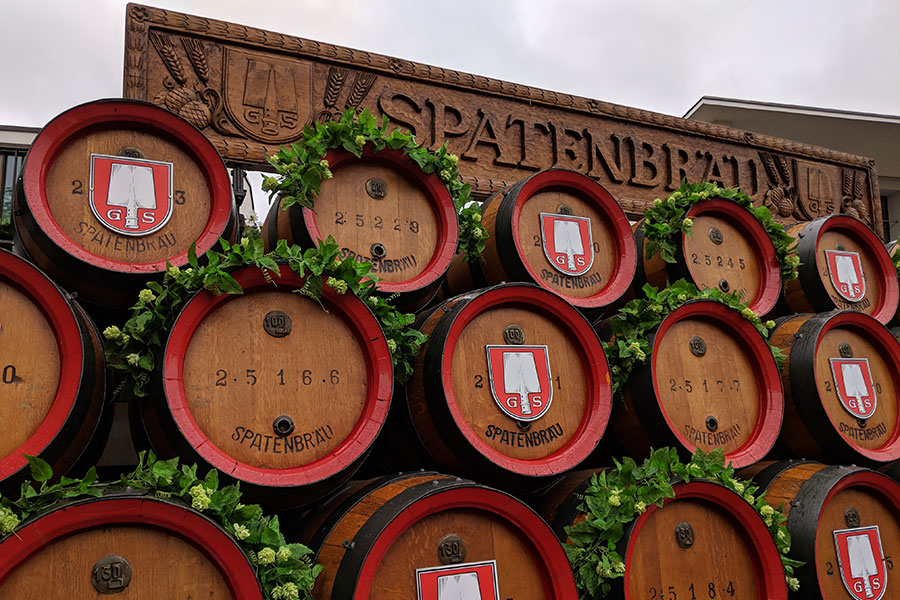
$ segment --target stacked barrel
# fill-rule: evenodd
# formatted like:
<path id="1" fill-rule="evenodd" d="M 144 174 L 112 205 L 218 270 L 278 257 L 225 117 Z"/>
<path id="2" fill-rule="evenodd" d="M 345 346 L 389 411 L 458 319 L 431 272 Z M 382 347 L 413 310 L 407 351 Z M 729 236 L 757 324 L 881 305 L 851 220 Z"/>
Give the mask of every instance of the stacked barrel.
<path id="1" fill-rule="evenodd" d="M 878 238 L 860 221 L 841 214 L 788 228 L 798 241 L 799 278 L 783 283 L 776 249 L 754 214 L 727 198 L 708 198 L 689 209 L 694 232 L 679 238 L 673 264 L 648 254 L 644 222 L 632 224 L 614 197 L 594 180 L 565 168 L 543 170 L 484 201 L 482 222 L 489 236 L 481 258 L 459 253 L 456 208 L 444 184 L 399 152 L 366 148 L 359 157 L 339 149 L 326 155 L 334 178 L 324 181 L 314 209 L 273 203 L 261 232 L 268 250 L 284 240 L 307 248 L 332 235 L 342 257 L 372 263 L 381 293 L 415 314 L 414 327 L 426 335 L 408 383 L 395 382 L 389 340 L 368 303 L 324 285 L 320 302 L 300 293 L 308 281 L 284 267 L 279 275 L 246 266 L 231 273 L 245 293 L 225 296 L 203 290 L 187 301 L 165 338 L 163 356 L 150 376 L 150 396 L 130 402 L 125 430 L 135 446 L 219 472 L 265 509 L 285 514 L 294 539 L 310 545 L 325 570 L 316 583 L 314 598 L 573 599 L 578 593 L 563 549 L 566 527 L 586 520 L 581 498 L 591 474 L 611 465 L 613 456 L 647 457 L 653 447 L 674 446 L 685 460 L 696 450 L 722 449 L 727 461 L 767 489 L 770 504 L 787 512 L 804 594 L 856 598 L 890 597 L 893 545 L 900 543 L 900 488 L 890 477 L 900 456 L 900 344 L 887 328 L 898 308 L 898 281 L 890 257 Z M 0 444 L 0 493 L 14 494 L 29 472 L 25 455 L 41 456 L 60 475 L 76 476 L 96 462 L 107 443 L 114 412 L 98 327 L 118 323 L 148 281 L 161 280 L 167 264 L 187 268 L 192 245 L 201 257 L 220 237 L 235 242 L 240 230 L 224 162 L 194 127 L 160 108 L 133 101 L 106 100 L 75 107 L 51 121 L 36 139 L 16 190 L 16 255 L 0 251 L 0 421 L 8 433 Z M 64 505 L 35 517 L 0 544 L 0 585 L 33 590 L 49 570 L 108 594 L 111 583 L 159 595 L 137 564 L 176 560 L 198 566 L 190 581 L 170 580 L 179 595 L 262 598 L 260 582 L 232 537 L 183 505 L 125 493 Z M 635 517 L 619 546 L 626 570 L 610 590 L 615 597 L 788 597 L 778 552 L 760 515 L 740 495 L 711 481 L 673 482 L 674 498 Z M 661 318 L 649 337 L 651 350 L 615 400 L 605 351 L 611 318 L 648 283 L 661 288 L 680 279 L 725 293 L 738 292 L 754 312 L 777 321 L 768 341 L 740 312 L 711 299 L 689 300 Z M 787 355 L 780 370 L 769 343 Z"/>

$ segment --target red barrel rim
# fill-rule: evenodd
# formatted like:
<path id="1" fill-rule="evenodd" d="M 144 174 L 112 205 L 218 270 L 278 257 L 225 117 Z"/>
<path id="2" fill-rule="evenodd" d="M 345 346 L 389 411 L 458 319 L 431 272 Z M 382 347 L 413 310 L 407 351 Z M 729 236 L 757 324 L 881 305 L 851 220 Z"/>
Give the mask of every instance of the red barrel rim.
<path id="1" fill-rule="evenodd" d="M 53 328 L 60 357 L 60 372 L 57 390 L 48 413 L 36 430 L 26 441 L 10 454 L 0 458 L 0 480 L 4 480 L 29 464 L 23 455 L 40 455 L 62 429 L 73 409 L 82 378 L 81 367 L 85 359 L 78 322 L 72 308 L 58 287 L 42 272 L 26 261 L 3 250 L 0 254 L 0 277 L 5 278 L 33 299 Z"/>
<path id="2" fill-rule="evenodd" d="M 401 151 L 386 149 L 376 152 L 367 144 L 362 151 L 362 158 L 397 168 L 408 176 L 427 192 L 429 197 L 436 200 L 430 204 L 439 228 L 435 251 L 425 268 L 420 274 L 408 280 L 397 282 L 378 281 L 378 289 L 386 293 L 402 293 L 416 291 L 429 285 L 440 279 L 448 269 L 456 253 L 459 236 L 459 226 L 454 202 L 448 190 L 436 174 L 426 174 Z M 325 157 L 331 169 L 336 170 L 342 165 L 359 159 L 352 153 L 342 150 L 330 150 Z M 322 236 L 316 221 L 316 214 L 313 209 L 303 208 L 304 223 L 312 240 L 320 240 Z"/>
<path id="3" fill-rule="evenodd" d="M 760 266 L 760 281 L 758 295 L 749 302 L 749 308 L 760 315 L 767 314 L 776 304 L 781 292 L 781 267 L 772 241 L 762 225 L 750 211 L 739 206 L 735 201 L 717 197 L 695 204 L 688 212 L 689 218 L 711 213 L 724 216 L 737 226 L 746 237 L 750 239 L 757 260 Z M 682 248 L 686 239 L 689 234 L 682 234 Z M 686 261 L 689 272 L 691 265 Z"/>
<path id="4" fill-rule="evenodd" d="M 0 544 L 0 585 L 21 564 L 52 541 L 81 531 L 113 525 L 142 525 L 161 529 L 188 542 L 210 558 L 216 566 L 237 600 L 262 600 L 263 596 L 254 570 L 247 557 L 232 539 L 214 522 L 193 510 L 149 497 L 134 498 L 110 498 L 81 502 L 56 509 L 26 524 Z"/>
<path id="5" fill-rule="evenodd" d="M 340 295 L 323 285 L 322 303 L 353 325 L 353 332 L 365 354 L 368 392 L 362 415 L 345 440 L 327 455 L 306 465 L 284 469 L 261 468 L 238 461 L 213 444 L 199 427 L 189 411 L 184 384 L 184 363 L 188 346 L 203 319 L 223 304 L 234 299 L 234 295 L 224 294 L 218 296 L 204 290 L 189 301 L 173 325 L 166 347 L 162 377 L 166 404 L 179 432 L 201 458 L 218 470 L 236 479 L 257 485 L 281 487 L 300 486 L 320 482 L 339 473 L 365 454 L 377 436 L 387 415 L 393 388 L 393 368 L 390 351 L 380 325 L 363 301 L 351 293 Z M 258 288 L 274 289 L 258 267 L 247 267 L 231 273 L 245 292 Z M 283 290 L 300 289 L 306 281 L 282 265 L 280 278 L 272 273 L 271 278 Z"/>
<path id="6" fill-rule="evenodd" d="M 498 466 L 511 472 L 537 477 L 555 475 L 572 468 L 589 456 L 606 430 L 612 407 L 612 395 L 608 365 L 600 342 L 587 320 L 560 296 L 529 284 L 518 285 L 508 284 L 496 287 L 478 295 L 467 304 L 456 317 L 447 333 L 441 359 L 441 380 L 446 397 L 447 406 L 455 423 L 467 442 L 480 454 Z M 482 441 L 466 421 L 458 405 L 452 379 L 452 363 L 455 347 L 461 333 L 475 318 L 486 310 L 504 304 L 518 305 L 544 312 L 563 325 L 572 333 L 582 351 L 582 364 L 587 377 L 586 386 L 587 403 L 584 416 L 569 442 L 551 455 L 537 459 L 516 459 L 500 453 Z M 528 295 L 528 304 L 523 303 L 522 298 Z"/>
<path id="7" fill-rule="evenodd" d="M 819 243 L 823 234 L 827 231 L 846 230 L 853 236 L 874 256 L 881 274 L 887 274 L 886 278 L 882 277 L 879 281 L 882 287 L 882 295 L 876 300 L 876 304 L 871 316 L 883 323 L 889 322 L 894 316 L 897 311 L 900 300 L 900 283 L 896 274 L 896 270 L 884 245 L 881 241 L 862 221 L 846 215 L 833 215 L 826 218 L 818 231 L 815 247 L 817 260 Z"/>
<path id="8" fill-rule="evenodd" d="M 202 235 L 195 242 L 198 255 L 204 253 L 215 245 L 221 232 L 225 230 L 231 218 L 231 203 L 215 202 L 215 198 L 231 198 L 231 184 L 223 161 L 214 146 L 195 126 L 178 116 L 151 103 L 137 100 L 105 99 L 90 102 L 71 108 L 51 120 L 36 137 L 27 156 L 22 176 L 25 195 L 31 214 L 42 231 L 64 252 L 88 264 L 114 272 L 145 274 L 166 269 L 166 260 L 144 263 L 124 263 L 100 256 L 76 245 L 62 230 L 52 216 L 46 192 L 46 182 L 51 166 L 68 141 L 79 135 L 86 129 L 93 126 L 138 125 L 156 130 L 172 138 L 189 150 L 189 154 L 198 162 L 207 179 L 211 198 L 211 211 Z M 188 249 L 168 259 L 173 265 L 188 264 Z"/>
<path id="9" fill-rule="evenodd" d="M 786 599 L 788 595 L 781 558 L 776 546 L 767 528 L 754 508 L 742 498 L 722 485 L 705 481 L 694 481 L 687 483 L 673 485 L 674 498 L 664 499 L 664 505 L 677 501 L 694 498 L 714 504 L 734 517 L 744 530 L 752 545 L 758 552 L 752 554 L 755 567 L 758 597 L 770 600 Z M 633 541 L 637 539 L 641 530 L 652 514 L 661 508 L 652 504 L 635 522 L 626 548 L 625 565 L 626 578 L 633 559 Z M 625 588 L 625 599 L 629 600 L 633 599 L 626 581 Z"/>
<path id="10" fill-rule="evenodd" d="M 416 523 L 429 516 L 443 511 L 457 509 L 477 509 L 503 517 L 519 531 L 528 534 L 521 537 L 522 541 L 527 541 L 534 551 L 534 566 L 544 569 L 545 594 L 552 600 L 566 600 L 576 598 L 577 593 L 571 573 L 571 567 L 557 538 L 543 520 L 528 507 L 511 496 L 490 488 L 469 486 L 453 488 L 436 492 L 411 503 L 383 529 L 378 538 L 373 542 L 360 572 L 353 597 L 354 600 L 369 600 L 376 573 L 388 550 L 401 534 Z"/>
<path id="11" fill-rule="evenodd" d="M 631 284 L 637 264 L 637 250 L 634 243 L 632 229 L 627 217 L 616 200 L 604 187 L 594 180 L 578 172 L 564 169 L 549 169 L 527 179 L 518 190 L 515 204 L 512 213 L 512 236 L 518 256 L 524 256 L 524 250 L 519 239 L 519 222 L 524 205 L 534 194 L 549 187 L 564 186 L 584 194 L 606 218 L 615 233 L 616 254 L 619 258 L 605 286 L 594 295 L 585 297 L 567 296 L 545 285 L 540 275 L 531 264 L 522 259 L 522 263 L 534 282 L 543 288 L 566 299 L 572 305 L 585 308 L 598 308 L 606 306 L 618 299 L 627 291 Z"/>
<path id="12" fill-rule="evenodd" d="M 819 332 L 815 345 L 814 356 L 818 356 L 819 346 L 822 339 L 827 332 L 840 326 L 851 327 L 858 333 L 865 337 L 875 341 L 883 349 L 881 356 L 889 361 L 896 389 L 900 392 L 900 343 L 882 323 L 870 315 L 855 311 L 840 311 L 825 322 Z M 886 463 L 900 459 L 900 414 L 898 414 L 893 433 L 883 446 L 874 450 L 870 450 L 857 445 L 840 433 L 839 427 L 831 416 L 825 412 L 829 423 L 839 437 L 856 452 L 865 457 L 880 463 Z"/>
<path id="13" fill-rule="evenodd" d="M 659 355 L 658 348 L 667 331 L 676 323 L 684 319 L 693 317 L 711 320 L 730 327 L 742 341 L 756 363 L 756 373 L 763 375 L 759 385 L 759 412 L 751 435 L 741 447 L 725 455 L 727 461 L 737 468 L 748 466 L 762 459 L 774 445 L 780 432 L 784 413 L 784 396 L 780 372 L 765 340 L 754 327 L 736 311 L 715 300 L 696 300 L 682 305 L 664 318 L 655 335 L 651 360 L 652 384 L 656 398 L 662 397 L 656 374 L 656 360 Z M 682 446 L 693 452 L 698 447 L 684 436 L 668 415 L 662 403 L 658 403 L 658 407 L 671 433 Z"/>

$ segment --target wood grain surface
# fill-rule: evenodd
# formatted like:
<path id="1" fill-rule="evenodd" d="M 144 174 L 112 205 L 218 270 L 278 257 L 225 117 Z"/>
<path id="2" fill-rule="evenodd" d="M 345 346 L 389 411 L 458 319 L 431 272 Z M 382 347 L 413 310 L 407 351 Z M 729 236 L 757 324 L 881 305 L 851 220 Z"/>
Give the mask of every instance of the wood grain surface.
<path id="1" fill-rule="evenodd" d="M 344 162 L 334 169 L 334 178 L 324 182 L 315 203 L 315 223 L 323 240 L 331 234 L 340 246 L 343 256 L 354 256 L 375 264 L 374 272 L 384 281 L 393 282 L 409 280 L 423 272 L 434 255 L 437 245 L 439 226 L 431 200 L 422 189 L 396 168 L 368 160 Z M 381 198 L 373 198 L 366 191 L 366 184 L 371 178 L 383 181 L 386 194 Z M 372 260 L 379 257 L 372 252 L 373 244 L 381 244 L 385 252 L 382 263 Z M 388 265 L 386 261 L 398 261 Z"/>
<path id="2" fill-rule="evenodd" d="M 758 597 L 756 577 L 753 566 L 756 551 L 748 542 L 744 531 L 727 510 L 694 498 L 670 502 L 647 517 L 638 537 L 632 541 L 628 563 L 631 567 L 626 574 L 628 598 L 645 600 L 664 600 L 670 598 L 691 598 L 752 599 Z M 675 530 L 678 523 L 688 523 L 694 531 L 693 545 L 683 550 L 676 542 Z"/>
<path id="3" fill-rule="evenodd" d="M 202 551 L 180 537 L 149 527 L 115 526 L 86 530 L 54 541 L 12 572 L 0 588 L 0 600 L 46 600 L 50 598 L 65 598 L 69 600 L 96 600 L 100 598 L 119 598 L 131 600 L 186 599 L 235 600 L 219 570 Z M 111 554 L 124 556 L 132 564 L 132 578 L 128 587 L 118 596 L 101 596 L 91 583 L 92 569 L 97 561 Z"/>
<path id="4" fill-rule="evenodd" d="M 759 258 L 759 250 L 755 248 L 755 243 L 738 227 L 730 220 L 717 215 L 708 213 L 693 216 L 693 236 L 687 234 L 683 238 L 684 260 L 695 284 L 700 288 L 721 289 L 720 282 L 728 282 L 727 291 L 740 293 L 745 302 L 754 302 L 760 290 L 761 265 Z M 714 243 L 709 232 L 714 227 L 721 232 L 720 244 Z"/>
<path id="5" fill-rule="evenodd" d="M 35 300 L 9 281 L 0 276 L 0 430 L 4 431 L 0 438 L 0 457 L 6 457 L 28 439 L 40 425 L 48 413 L 57 393 L 61 364 L 56 336 L 52 326 Z"/>
<path id="6" fill-rule="evenodd" d="M 707 321 L 701 318 L 688 318 L 675 322 L 658 344 L 651 359 L 655 366 L 655 385 L 661 406 L 675 432 L 706 452 L 721 446 L 727 454 L 739 448 L 756 432 L 760 410 L 760 385 L 757 379 L 759 370 L 755 359 L 749 354 L 745 342 L 721 323 Z M 690 350 L 690 339 L 697 335 L 706 343 L 706 354 L 696 357 Z M 709 416 L 715 417 L 718 424 L 716 431 L 710 431 L 705 424 Z"/>
<path id="7" fill-rule="evenodd" d="M 187 349 L 184 372 L 185 391 L 192 416 L 213 444 L 237 460 L 257 467 L 279 469 L 305 465 L 325 456 L 346 439 L 359 420 L 366 397 L 367 368 L 362 349 L 350 324 L 333 311 L 327 313 L 314 301 L 289 291 L 263 290 L 232 298 L 204 319 Z M 285 337 L 276 338 L 266 333 L 262 324 L 267 314 L 274 310 L 284 311 L 292 320 L 292 332 Z M 283 414 L 293 419 L 295 431 L 282 439 L 273 433 L 273 421 Z"/>

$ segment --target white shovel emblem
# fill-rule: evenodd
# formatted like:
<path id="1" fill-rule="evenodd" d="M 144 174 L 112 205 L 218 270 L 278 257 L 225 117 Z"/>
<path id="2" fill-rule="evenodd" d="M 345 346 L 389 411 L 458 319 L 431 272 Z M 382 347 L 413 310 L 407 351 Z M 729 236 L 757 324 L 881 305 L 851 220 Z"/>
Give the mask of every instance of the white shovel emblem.
<path id="1" fill-rule="evenodd" d="M 582 242 L 580 229 L 577 222 L 562 220 L 554 220 L 554 252 L 566 255 L 567 261 L 567 269 L 570 271 L 576 271 L 575 255 L 584 255 L 584 250 Z"/>
<path id="2" fill-rule="evenodd" d="M 504 352 L 503 357 L 503 368 L 504 390 L 507 394 L 515 394 L 519 396 L 522 415 L 531 415 L 533 412 L 529 398 L 529 393 L 538 393 L 542 391 L 533 354 L 529 352 Z"/>
<path id="3" fill-rule="evenodd" d="M 871 544 L 870 537 L 865 534 L 848 536 L 847 541 L 847 546 L 850 565 L 851 577 L 855 579 L 862 578 L 866 598 L 871 598 L 875 596 L 871 585 L 870 578 L 878 574 L 878 569 L 872 549 Z"/>
<path id="4" fill-rule="evenodd" d="M 148 166 L 142 166 L 129 164 L 113 163 L 111 167 L 109 190 L 107 204 L 126 208 L 125 223 L 125 229 L 139 229 L 138 220 L 138 209 L 156 209 L 156 195 L 152 168 Z"/>
<path id="5" fill-rule="evenodd" d="M 829 276 L 836 292 L 845 299 L 851 302 L 857 302 L 864 298 L 866 287 L 863 275 L 859 252 L 826 250 L 826 258 L 828 265 Z"/>
<path id="6" fill-rule="evenodd" d="M 867 358 L 831 358 L 830 363 L 835 385 L 835 390 L 842 404 L 854 417 L 866 419 L 874 414 L 877 403 L 877 397 L 872 384 L 872 375 Z"/>
<path id="7" fill-rule="evenodd" d="M 478 574 L 474 572 L 463 573 L 443 576 L 438 577 L 438 600 L 481 600 L 481 593 L 478 578 Z"/>

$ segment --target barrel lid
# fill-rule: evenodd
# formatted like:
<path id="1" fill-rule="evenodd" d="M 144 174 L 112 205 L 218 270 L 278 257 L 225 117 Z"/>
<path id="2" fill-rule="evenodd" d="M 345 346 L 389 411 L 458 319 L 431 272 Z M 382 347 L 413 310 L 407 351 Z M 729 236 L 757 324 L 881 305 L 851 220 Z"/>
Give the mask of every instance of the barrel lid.
<path id="1" fill-rule="evenodd" d="M 450 266 L 457 249 L 459 229 L 454 201 L 436 173 L 427 174 L 402 151 L 386 149 L 376 152 L 366 145 L 360 159 L 348 151 L 332 150 L 325 156 L 334 178 L 324 182 L 315 202 L 315 209 L 303 209 L 303 219 L 311 239 L 316 240 L 332 235 L 341 247 L 342 256 L 373 263 L 372 273 L 380 278 L 379 289 L 387 293 L 411 292 L 426 287 L 441 278 Z"/>
<path id="2" fill-rule="evenodd" d="M 793 395 L 802 415 L 813 412 L 826 418 L 805 419 L 809 427 L 817 427 L 821 438 L 830 440 L 827 451 L 840 453 L 842 448 L 848 448 L 852 454 L 843 454 L 844 458 L 884 463 L 900 459 L 900 345 L 888 329 L 872 316 L 855 311 L 842 311 L 813 316 L 804 323 L 798 332 L 804 336 L 795 341 L 791 351 L 791 376 Z M 816 390 L 816 394 L 800 393 L 811 387 Z M 807 352 L 811 342 L 815 351 Z"/>
<path id="3" fill-rule="evenodd" d="M 581 308 L 601 308 L 618 300 L 627 290 L 634 275 L 637 261 L 637 252 L 628 218 L 611 194 L 596 181 L 576 171 L 564 169 L 548 169 L 521 181 L 508 191 L 498 213 L 496 234 L 500 244 L 511 241 L 514 246 L 498 248 L 506 272 L 521 280 L 530 280 L 563 297 L 572 304 Z M 516 262 L 506 256 L 513 247 L 519 258 Z"/>
<path id="4" fill-rule="evenodd" d="M 687 452 L 700 448 L 705 451 L 722 447 L 727 460 L 739 468 L 761 460 L 774 444 L 780 430 L 784 409 L 784 398 L 780 375 L 768 345 L 756 329 L 736 311 L 714 300 L 694 300 L 686 303 L 665 317 L 653 335 L 650 370 L 653 382 L 632 376 L 632 383 L 642 389 L 652 386 L 648 393 L 632 391 L 632 398 L 663 418 L 654 437 L 671 440 Z M 641 421 L 651 428 L 655 426 L 648 417 Z"/>
<path id="5" fill-rule="evenodd" d="M 732 597 L 768 599 L 787 598 L 787 590 L 780 556 L 767 528 L 753 507 L 740 496 L 721 485 L 702 480 L 673 484 L 674 498 L 665 500 L 662 508 L 652 505 L 634 521 L 627 543 L 625 558 L 625 597 L 649 597 L 666 598 L 693 592 L 698 597 Z"/>
<path id="6" fill-rule="evenodd" d="M 900 285 L 890 256 L 879 238 L 862 222 L 848 215 L 831 215 L 809 223 L 799 234 L 798 254 L 802 265 L 815 265 L 815 269 L 801 267 L 798 274 L 811 304 L 820 311 L 834 308 L 859 311 L 871 315 L 883 323 L 889 322 L 896 312 L 900 298 Z"/>
<path id="7" fill-rule="evenodd" d="M 219 295 L 202 292 L 190 300 L 174 324 L 166 348 L 162 380 L 166 397 L 164 406 L 174 421 L 178 434 L 205 462 L 240 481 L 260 486 L 291 487 L 321 482 L 344 471 L 366 453 L 381 428 L 388 411 L 393 385 L 391 356 L 381 327 L 367 306 L 353 294 L 340 295 L 323 285 L 322 302 L 328 313 L 314 301 L 292 292 L 302 287 L 305 281 L 284 266 L 280 278 L 272 274 L 273 287 L 256 267 L 248 267 L 232 273 L 245 292 L 241 295 Z"/>
<path id="8" fill-rule="evenodd" d="M 234 204 L 227 169 L 215 148 L 197 128 L 177 115 L 145 101 L 115 99 L 88 102 L 65 111 L 49 122 L 36 137 L 26 158 L 21 181 L 28 209 L 37 225 L 56 247 L 88 266 L 118 273 L 151 273 L 165 270 L 167 260 L 176 265 L 188 264 L 188 248 L 195 243 L 198 255 L 212 248 L 233 219 Z M 126 202 L 113 198 L 128 194 Z M 81 208 L 72 210 L 73 199 Z M 130 213 L 132 203 L 136 209 L 133 217 Z"/>
<path id="9" fill-rule="evenodd" d="M 858 598 L 866 598 L 858 564 L 860 560 L 869 560 L 879 573 L 870 572 L 870 588 L 874 579 L 880 579 L 882 591 L 875 589 L 874 599 L 881 593 L 888 599 L 899 589 L 898 580 L 890 577 L 893 563 L 888 564 L 900 541 L 900 486 L 885 474 L 858 467 L 835 466 L 822 469 L 811 476 L 800 488 L 788 519 L 788 523 L 797 557 L 808 564 L 799 571 L 804 584 L 818 586 L 823 598 L 846 598 L 851 589 L 864 593 Z M 858 547 L 849 557 L 848 539 L 851 535 L 860 537 L 849 545 Z M 871 559 L 865 559 L 861 554 L 869 555 Z"/>
<path id="10" fill-rule="evenodd" d="M 773 308 L 778 299 L 781 288 L 781 269 L 773 243 L 763 227 L 752 213 L 730 200 L 722 198 L 712 198 L 695 204 L 686 214 L 693 222 L 691 233 L 682 235 L 682 249 L 684 262 L 693 282 L 700 288 L 718 289 L 726 293 L 739 293 L 750 309 L 759 314 L 766 314 Z"/>
<path id="11" fill-rule="evenodd" d="M 442 574 L 478 573 L 480 578 L 493 578 L 493 589 L 517 598 L 528 590 L 542 590 L 546 600 L 566 600 L 576 595 L 571 569 L 559 543 L 547 524 L 530 508 L 509 494 L 465 480 L 437 475 L 439 479 L 419 483 L 394 495 L 370 515 L 347 545 L 350 549 L 342 557 L 331 597 L 366 598 L 383 589 L 386 581 L 409 586 L 409 575 L 415 581 L 409 592 L 421 591 L 431 584 L 436 594 L 421 596 L 437 598 L 434 578 Z M 441 561 L 441 545 L 451 534 L 464 541 L 459 563 Z M 404 571 L 401 581 L 397 581 L 397 569 Z M 527 556 L 527 568 L 522 567 Z"/>
<path id="12" fill-rule="evenodd" d="M 605 431 L 611 409 L 611 389 L 608 368 L 601 344 L 586 318 L 558 296 L 533 284 L 502 284 L 473 295 L 465 303 L 457 303 L 433 331 L 426 355 L 426 369 L 439 368 L 440 399 L 426 387 L 426 396 L 436 424 L 444 437 L 449 436 L 472 454 L 462 458 L 464 462 L 478 461 L 477 471 L 492 468 L 527 477 L 547 477 L 574 467 L 592 452 Z M 523 397 L 527 396 L 530 412 L 525 409 Z"/>
<path id="13" fill-rule="evenodd" d="M 0 422 L 4 423 L 4 434 L 0 449 L 0 481 L 28 467 L 24 454 L 38 456 L 72 425 L 69 421 L 79 417 L 77 400 L 82 381 L 86 352 L 78 320 L 66 296 L 46 275 L 29 262 L 6 251 L 0 249 Z"/>
<path id="14" fill-rule="evenodd" d="M 98 593 L 91 585 L 93 566 L 101 558 L 131 559 L 139 569 L 166 560 L 174 560 L 181 569 L 170 568 L 167 579 L 182 580 L 184 585 L 198 587 L 199 581 L 240 598 L 263 600 L 263 594 L 253 566 L 232 537 L 213 521 L 182 504 L 147 496 L 128 494 L 109 498 L 94 498 L 63 504 L 30 520 L 0 542 L 0 581 L 7 585 L 17 581 L 46 579 L 58 564 L 69 577 L 74 569 L 82 569 L 69 585 L 86 587 L 85 597 Z M 134 578 L 129 591 L 161 591 L 167 584 L 138 573 Z M 195 559 L 189 563 L 178 564 L 179 560 Z M 115 537 L 115 544 L 110 544 L 110 537 Z"/>

